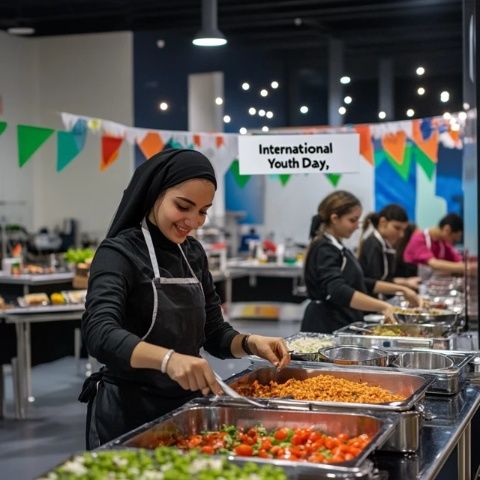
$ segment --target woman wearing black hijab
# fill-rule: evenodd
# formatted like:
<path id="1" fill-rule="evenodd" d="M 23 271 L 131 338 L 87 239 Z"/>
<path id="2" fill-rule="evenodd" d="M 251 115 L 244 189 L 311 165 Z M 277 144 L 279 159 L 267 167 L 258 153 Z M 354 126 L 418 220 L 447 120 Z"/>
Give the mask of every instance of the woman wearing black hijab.
<path id="1" fill-rule="evenodd" d="M 94 448 L 178 407 L 195 396 L 222 393 L 209 365 L 199 354 L 201 346 L 218 358 L 237 358 L 250 353 L 257 354 L 281 368 L 289 362 L 289 354 L 282 338 L 240 334 L 223 320 L 219 299 L 209 272 L 206 255 L 200 243 L 188 235 L 190 231 L 203 225 L 208 209 L 212 203 L 216 187 L 215 171 L 206 157 L 197 151 L 169 149 L 156 155 L 137 168 L 124 194 L 106 238 L 98 248 L 91 267 L 85 314 L 82 320 L 82 330 L 89 353 L 106 366 L 86 381 L 80 399 L 89 403 L 87 418 L 87 448 Z"/>

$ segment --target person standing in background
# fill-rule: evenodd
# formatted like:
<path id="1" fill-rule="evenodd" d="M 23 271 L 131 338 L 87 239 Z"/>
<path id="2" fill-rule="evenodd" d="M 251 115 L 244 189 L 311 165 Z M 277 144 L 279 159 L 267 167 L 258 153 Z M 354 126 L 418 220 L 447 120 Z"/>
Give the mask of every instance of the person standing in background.
<path id="1" fill-rule="evenodd" d="M 358 255 L 359 261 L 364 273 L 365 277 L 376 280 L 380 280 L 406 286 L 414 289 L 418 289 L 420 277 L 414 276 L 408 278 L 404 278 L 398 275 L 395 270 L 396 266 L 396 249 L 404 236 L 408 223 L 408 217 L 404 208 L 399 205 L 391 204 L 386 206 L 378 213 L 373 212 L 366 216 L 363 222 L 362 237 L 359 248 Z"/>
<path id="2" fill-rule="evenodd" d="M 400 289 L 413 306 L 419 305 L 420 301 L 415 292 L 408 287 L 382 281 L 365 278 L 361 266 L 353 253 L 343 245 L 342 241 L 349 238 L 358 228 L 362 210 L 360 201 L 351 193 L 340 190 L 327 195 L 319 205 L 318 214 L 320 222 L 318 233 L 309 246 L 305 262 L 305 282 L 310 302 L 305 311 L 300 331 L 330 333 L 353 322 L 363 320 L 363 311 L 383 313 L 387 321 L 393 321 L 393 306 L 370 295 L 379 293 L 394 294 Z"/>
<path id="3" fill-rule="evenodd" d="M 455 249 L 454 245 L 462 240 L 463 230 L 463 220 L 459 215 L 452 213 L 442 218 L 437 226 L 428 229 L 415 231 L 411 237 L 405 249 L 403 256 L 404 261 L 413 264 L 417 265 L 424 270 L 424 274 L 426 277 L 425 266 L 431 271 L 444 274 L 463 274 L 465 270 L 465 265 L 459 252 Z"/>

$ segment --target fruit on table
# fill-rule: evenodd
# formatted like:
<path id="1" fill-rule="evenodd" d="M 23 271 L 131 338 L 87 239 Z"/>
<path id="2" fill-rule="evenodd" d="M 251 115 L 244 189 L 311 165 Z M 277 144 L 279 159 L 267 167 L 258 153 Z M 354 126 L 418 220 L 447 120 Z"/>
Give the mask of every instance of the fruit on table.
<path id="1" fill-rule="evenodd" d="M 54 305 L 62 305 L 66 303 L 66 299 L 64 295 L 60 292 L 55 292 L 50 295 L 50 297 L 51 303 Z"/>

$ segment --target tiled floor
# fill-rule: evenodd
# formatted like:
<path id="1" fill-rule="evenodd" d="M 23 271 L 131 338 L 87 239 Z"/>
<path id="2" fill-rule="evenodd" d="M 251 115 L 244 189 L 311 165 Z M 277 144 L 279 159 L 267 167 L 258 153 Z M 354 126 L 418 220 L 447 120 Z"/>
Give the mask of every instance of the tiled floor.
<path id="1" fill-rule="evenodd" d="M 83 365 L 78 373 L 75 361 L 72 357 L 66 357 L 54 362 L 37 366 L 32 371 L 32 390 L 36 399 L 29 409 L 27 420 L 13 420 L 11 377 L 7 372 L 5 376 L 6 404 L 6 416 L 0 423 L 0 480 L 28 480 L 36 478 L 72 454 L 84 449 L 84 433 L 85 405 L 78 402 L 77 397 L 83 382 Z M 234 327 L 240 331 L 260 334 L 285 336 L 298 332 L 301 324 L 297 321 L 233 321 Z M 225 378 L 247 367 L 249 360 L 220 360 L 206 355 L 212 366 Z"/>

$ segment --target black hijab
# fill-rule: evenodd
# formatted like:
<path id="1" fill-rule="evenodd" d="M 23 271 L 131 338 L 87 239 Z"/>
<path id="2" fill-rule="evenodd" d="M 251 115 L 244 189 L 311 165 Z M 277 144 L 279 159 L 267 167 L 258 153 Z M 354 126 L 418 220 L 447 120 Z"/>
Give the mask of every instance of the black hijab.
<path id="1" fill-rule="evenodd" d="M 198 178 L 210 180 L 217 188 L 214 170 L 209 160 L 201 153 L 195 150 L 179 149 L 166 149 L 147 160 L 136 169 L 130 182 L 124 192 L 123 196 L 107 234 L 107 238 L 116 236 L 122 231 L 132 227 L 138 226 L 153 206 L 159 195 L 167 189 L 185 181 Z"/>

